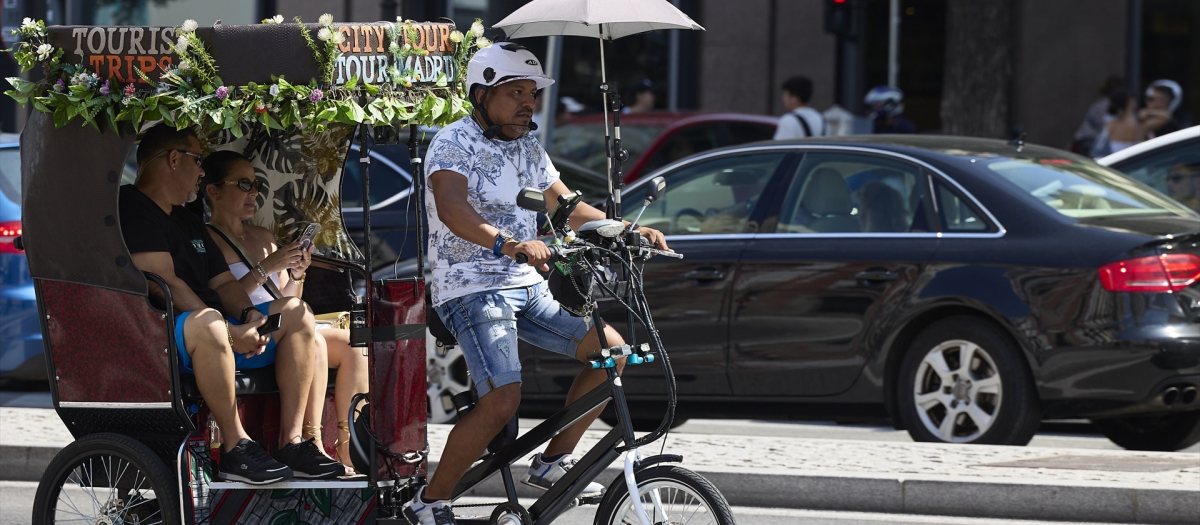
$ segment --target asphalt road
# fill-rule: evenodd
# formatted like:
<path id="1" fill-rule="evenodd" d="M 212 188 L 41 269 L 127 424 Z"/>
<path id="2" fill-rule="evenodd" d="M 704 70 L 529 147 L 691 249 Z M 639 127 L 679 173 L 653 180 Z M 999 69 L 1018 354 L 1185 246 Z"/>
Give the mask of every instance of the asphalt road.
<path id="1" fill-rule="evenodd" d="M 887 524 L 910 525 L 1116 525 L 1106 524 L 1073 522 L 1069 524 L 1060 522 L 982 519 L 955 517 L 885 514 L 850 512 L 815 511 L 743 507 L 734 507 L 733 512 L 738 525 L 880 525 Z M 32 505 L 37 483 L 0 481 L 0 525 L 26 525 L 30 523 Z M 567 525 L 592 525 L 596 508 L 590 506 L 572 509 L 556 520 L 554 524 Z M 482 503 L 490 500 L 467 498 L 463 503 Z M 533 504 L 531 500 L 521 502 L 526 505 Z"/>

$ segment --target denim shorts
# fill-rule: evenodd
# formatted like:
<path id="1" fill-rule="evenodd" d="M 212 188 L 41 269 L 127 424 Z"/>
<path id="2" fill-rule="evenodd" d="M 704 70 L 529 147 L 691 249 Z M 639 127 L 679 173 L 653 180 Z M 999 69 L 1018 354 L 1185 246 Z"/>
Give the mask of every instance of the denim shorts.
<path id="1" fill-rule="evenodd" d="M 475 385 L 477 396 L 481 398 L 490 391 L 503 385 L 521 382 L 521 367 L 517 351 L 517 338 L 533 345 L 574 359 L 576 349 L 593 325 L 592 319 L 573 316 L 554 299 L 544 281 L 531 286 L 477 293 L 448 300 L 434 309 L 458 341 Z"/>
<path id="2" fill-rule="evenodd" d="M 234 352 L 236 370 L 259 368 L 275 363 L 276 340 L 271 336 L 263 354 L 251 356 Z M 183 312 L 175 317 L 175 339 L 181 372 L 187 374 L 194 374 L 191 356 L 187 353 L 185 341 L 184 326 L 185 321 L 192 312 Z M 269 316 L 269 308 L 270 302 L 262 302 L 254 307 L 265 316 Z M 226 316 L 226 320 L 232 325 L 239 325 L 241 321 L 231 316 Z"/>

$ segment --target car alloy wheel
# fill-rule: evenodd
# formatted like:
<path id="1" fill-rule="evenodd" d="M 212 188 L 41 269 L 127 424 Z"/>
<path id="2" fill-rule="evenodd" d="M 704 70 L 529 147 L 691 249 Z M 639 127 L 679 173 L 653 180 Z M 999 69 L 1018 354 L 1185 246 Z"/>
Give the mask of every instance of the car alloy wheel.
<path id="1" fill-rule="evenodd" d="M 988 352 L 971 341 L 961 340 L 946 341 L 929 351 L 919 364 L 913 389 L 919 416 L 926 429 L 946 442 L 971 442 L 989 430 L 995 422 L 1003 397 L 1002 384 L 995 364 Z"/>
<path id="2" fill-rule="evenodd" d="M 428 399 L 428 422 L 435 424 L 454 423 L 457 419 L 457 413 L 452 399 L 453 395 L 472 389 L 472 384 L 461 348 L 457 345 L 446 346 L 432 337 L 427 337 L 427 377 Z"/>
<path id="3" fill-rule="evenodd" d="M 901 421 L 914 440 L 924 442 L 1026 445 L 1040 426 L 1042 410 L 1033 378 L 1021 349 L 1007 332 L 993 322 L 974 316 L 955 316 L 940 320 L 925 328 L 910 344 L 902 360 L 896 384 L 897 408 Z"/>

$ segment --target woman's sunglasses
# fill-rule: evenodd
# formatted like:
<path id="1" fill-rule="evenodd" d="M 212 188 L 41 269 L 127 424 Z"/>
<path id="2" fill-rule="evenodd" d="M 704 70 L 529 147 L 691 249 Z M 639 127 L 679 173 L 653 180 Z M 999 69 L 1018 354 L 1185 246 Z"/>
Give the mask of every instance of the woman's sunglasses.
<path id="1" fill-rule="evenodd" d="M 253 190 L 261 193 L 265 187 L 264 181 L 260 180 L 256 180 L 252 181 L 247 179 L 240 179 L 235 181 L 224 181 L 218 184 L 225 186 L 235 185 L 243 191 L 248 193 Z"/>

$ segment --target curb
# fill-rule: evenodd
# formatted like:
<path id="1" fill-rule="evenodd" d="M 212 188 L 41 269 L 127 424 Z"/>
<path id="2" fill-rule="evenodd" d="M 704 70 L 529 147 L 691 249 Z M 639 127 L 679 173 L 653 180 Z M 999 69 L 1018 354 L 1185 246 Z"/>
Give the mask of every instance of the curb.
<path id="1" fill-rule="evenodd" d="M 1165 525 L 1193 525 L 1200 522 L 1200 490 L 1168 489 L 1146 484 L 1118 484 L 1084 483 L 1061 485 L 954 477 L 906 476 L 866 476 L 827 472 L 798 473 L 794 470 L 762 470 L 749 471 L 701 467 L 693 468 L 720 489 L 731 505 L 758 507 L 1013 519 L 1029 519 Z M 0 480 L 38 482 L 60 446 L 0 445 Z M 492 476 L 464 495 L 478 497 L 505 497 L 500 476 Z M 598 477 L 597 482 L 606 484 L 622 475 L 621 469 L 609 467 Z M 517 482 L 518 497 L 537 498 L 543 493 Z M 518 462 L 513 477 L 519 477 L 522 466 Z M 436 462 L 427 465 L 430 472 L 436 469 Z"/>

